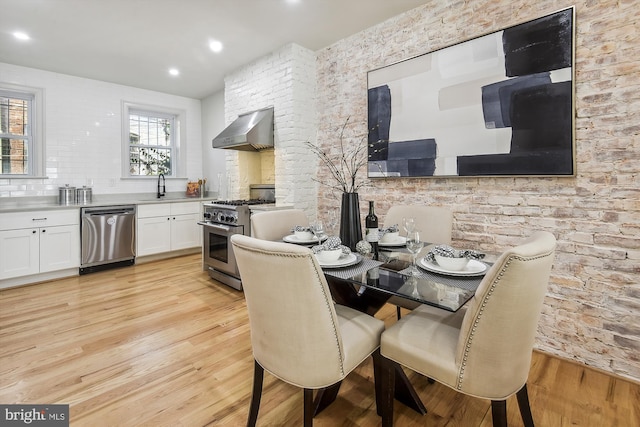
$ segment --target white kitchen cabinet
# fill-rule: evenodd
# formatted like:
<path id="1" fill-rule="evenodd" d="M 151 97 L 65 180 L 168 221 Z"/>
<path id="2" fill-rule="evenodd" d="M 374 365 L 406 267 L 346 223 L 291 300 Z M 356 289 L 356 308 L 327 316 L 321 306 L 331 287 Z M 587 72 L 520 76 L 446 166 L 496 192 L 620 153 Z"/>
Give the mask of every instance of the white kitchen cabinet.
<path id="1" fill-rule="evenodd" d="M 24 229 L 0 231 L 0 278 L 5 279 L 39 273 L 39 258 L 40 256 L 38 227 L 34 229 Z"/>
<path id="2" fill-rule="evenodd" d="M 201 202 L 176 202 L 174 203 L 163 203 L 147 205 L 139 205 L 137 211 L 138 218 L 137 223 L 138 230 L 137 235 L 137 256 L 144 256 L 179 250 L 200 247 L 200 226 L 196 224 L 200 219 Z"/>
<path id="3" fill-rule="evenodd" d="M 137 222 L 137 256 L 143 256 L 158 253 L 167 252 L 171 250 L 171 227 L 170 216 L 142 218 L 139 215 Z"/>
<path id="4" fill-rule="evenodd" d="M 78 225 L 70 225 L 66 226 L 49 227 L 40 229 L 40 272 L 46 272 L 59 270 L 67 268 L 72 268 L 79 267 L 80 263 L 80 234 Z"/>
<path id="5" fill-rule="evenodd" d="M 171 249 L 174 250 L 185 249 L 200 246 L 200 226 L 196 223 L 201 219 L 199 212 L 194 214 L 188 214 L 176 215 L 172 217 L 171 226 Z"/>
<path id="6" fill-rule="evenodd" d="M 79 210 L 72 209 L 60 211 L 44 211 L 7 213 L 0 215 L 0 279 L 7 279 L 80 267 L 80 243 Z"/>

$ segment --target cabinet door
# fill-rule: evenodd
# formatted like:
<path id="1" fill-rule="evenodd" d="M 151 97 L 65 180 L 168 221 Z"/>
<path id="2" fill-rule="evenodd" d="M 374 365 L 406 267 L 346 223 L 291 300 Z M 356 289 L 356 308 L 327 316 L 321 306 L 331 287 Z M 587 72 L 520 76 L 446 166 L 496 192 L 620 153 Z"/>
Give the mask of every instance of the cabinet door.
<path id="1" fill-rule="evenodd" d="M 196 247 L 200 246 L 201 226 L 197 224 L 200 218 L 199 214 L 195 213 L 196 214 L 178 215 L 172 216 L 171 235 L 171 249 L 176 250 Z"/>
<path id="2" fill-rule="evenodd" d="M 39 232 L 40 236 L 40 273 L 60 270 L 70 268 L 75 268 L 80 266 L 80 234 L 78 225 L 63 226 L 40 228 Z"/>
<path id="3" fill-rule="evenodd" d="M 138 218 L 137 223 L 138 234 L 137 235 L 137 256 L 142 256 L 171 251 L 171 242 L 170 238 L 171 234 L 171 224 L 170 217 L 152 217 L 150 218 Z"/>
<path id="4" fill-rule="evenodd" d="M 5 279 L 39 273 L 39 235 L 37 227 L 30 229 L 22 229 L 16 230 L 0 231 L 0 279 Z"/>

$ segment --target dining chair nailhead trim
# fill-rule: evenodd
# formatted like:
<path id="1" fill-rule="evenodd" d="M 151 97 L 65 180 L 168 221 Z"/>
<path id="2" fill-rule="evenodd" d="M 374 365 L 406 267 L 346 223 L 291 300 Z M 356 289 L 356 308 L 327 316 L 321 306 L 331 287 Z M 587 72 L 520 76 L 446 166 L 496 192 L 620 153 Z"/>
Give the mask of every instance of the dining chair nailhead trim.
<path id="1" fill-rule="evenodd" d="M 332 318 L 332 328 L 336 345 L 340 359 L 339 361 L 340 373 L 343 378 L 345 376 L 344 363 L 345 356 L 342 351 L 340 344 L 340 338 L 337 332 L 338 328 Z M 263 253 L 270 256 L 292 258 L 306 258 L 310 256 L 309 254 L 296 254 L 275 252 L 243 247 L 246 250 Z M 321 290 L 324 297 L 324 301 L 329 311 L 331 310 L 330 303 L 332 304 L 332 300 L 325 292 L 325 288 L 321 286 Z M 317 268 L 315 268 L 316 277 L 319 283 L 323 283 L 321 277 L 325 277 L 323 273 L 318 272 Z"/>
<path id="2" fill-rule="evenodd" d="M 489 296 L 492 294 L 493 290 L 502 277 L 504 271 L 509 264 L 508 260 L 498 274 L 496 278 L 492 283 L 490 288 L 485 297 L 480 305 L 477 316 L 474 321 L 473 327 L 472 327 L 468 337 L 460 369 L 456 386 L 458 390 L 462 390 L 462 385 L 464 378 L 464 372 L 470 351 L 473 339 L 474 336 L 481 317 L 486 306 Z"/>
<path id="3" fill-rule="evenodd" d="M 497 285 L 504 275 L 506 270 L 513 260 L 526 261 L 530 261 L 549 256 L 554 252 L 552 252 L 529 258 L 513 255 L 508 258 L 492 283 L 486 295 L 480 305 L 477 316 L 472 327 L 468 337 L 463 356 L 456 386 L 458 390 L 462 390 L 462 385 L 464 378 L 464 371 L 466 366 L 472 343 L 476 330 L 489 299 L 489 298 L 493 293 Z"/>
<path id="4" fill-rule="evenodd" d="M 343 364 L 345 357 L 339 344 L 340 338 L 337 331 L 338 329 L 337 325 L 333 322 L 333 331 L 335 342 L 338 352 L 340 358 L 339 363 L 342 378 L 345 374 L 344 366 Z M 331 296 L 327 296 L 325 292 L 325 287 L 320 286 L 324 296 L 324 300 L 328 310 L 332 310 L 329 304 L 333 304 Z M 324 278 L 324 273 L 319 272 L 317 268 L 314 268 L 318 282 L 322 284 L 322 278 Z"/>

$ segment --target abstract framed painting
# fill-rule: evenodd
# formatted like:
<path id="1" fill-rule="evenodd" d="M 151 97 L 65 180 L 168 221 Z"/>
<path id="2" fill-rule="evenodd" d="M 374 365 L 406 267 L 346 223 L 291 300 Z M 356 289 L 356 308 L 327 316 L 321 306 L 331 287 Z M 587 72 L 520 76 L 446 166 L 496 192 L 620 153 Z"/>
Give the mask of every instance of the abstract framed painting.
<path id="1" fill-rule="evenodd" d="M 575 112 L 574 79 L 575 41 L 575 9 L 571 7 L 549 15 L 368 72 L 368 177 L 383 177 L 555 176 L 575 176 Z"/>

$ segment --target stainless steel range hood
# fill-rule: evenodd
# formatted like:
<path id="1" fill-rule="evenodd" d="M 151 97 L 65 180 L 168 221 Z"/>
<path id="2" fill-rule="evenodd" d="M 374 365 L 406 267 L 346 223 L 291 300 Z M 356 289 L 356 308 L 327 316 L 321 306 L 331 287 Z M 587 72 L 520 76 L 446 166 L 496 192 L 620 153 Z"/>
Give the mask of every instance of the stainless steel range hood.
<path id="1" fill-rule="evenodd" d="M 248 113 L 242 114 L 216 137 L 212 141 L 213 148 L 232 149 L 246 151 L 259 151 L 265 149 L 274 147 L 273 128 L 273 106 Z"/>

